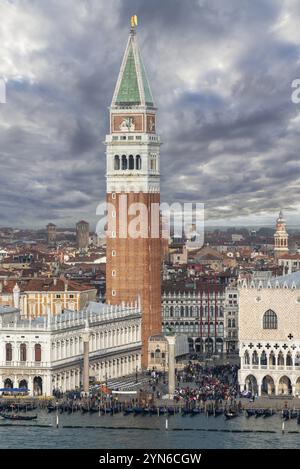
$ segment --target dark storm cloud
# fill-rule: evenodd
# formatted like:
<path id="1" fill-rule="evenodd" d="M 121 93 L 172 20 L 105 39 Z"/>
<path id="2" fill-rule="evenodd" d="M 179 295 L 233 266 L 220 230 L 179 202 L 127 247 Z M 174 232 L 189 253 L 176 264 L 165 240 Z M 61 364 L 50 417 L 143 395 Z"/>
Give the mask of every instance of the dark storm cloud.
<path id="1" fill-rule="evenodd" d="M 82 218 L 97 223 L 96 208 L 105 195 L 105 151 L 103 143 L 108 127 L 108 108 L 112 96 L 128 34 L 129 16 L 135 13 L 140 17 L 139 40 L 154 96 L 159 109 L 159 128 L 163 142 L 161 161 L 162 177 L 162 199 L 167 202 L 182 201 L 205 202 L 207 219 L 237 220 L 241 217 L 272 216 L 280 207 L 291 210 L 294 220 L 299 214 L 298 198 L 300 185 L 299 142 L 300 107 L 291 102 L 291 82 L 300 75 L 300 36 L 299 29 L 300 9 L 297 1 L 251 0 L 147 0 L 70 0 L 41 2 L 37 0 L 3 1 L 0 6 L 1 17 L 5 18 L 0 38 L 5 47 L 0 60 L 0 71 L 7 79 L 7 104 L 0 107 L 0 208 L 1 224 L 27 225 L 44 224 L 50 220 L 66 226 Z"/>

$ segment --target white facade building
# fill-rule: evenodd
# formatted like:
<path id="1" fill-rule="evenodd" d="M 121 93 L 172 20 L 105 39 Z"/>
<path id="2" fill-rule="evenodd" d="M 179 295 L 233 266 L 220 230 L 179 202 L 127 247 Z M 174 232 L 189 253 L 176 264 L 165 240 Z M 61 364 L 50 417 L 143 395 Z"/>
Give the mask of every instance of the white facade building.
<path id="1" fill-rule="evenodd" d="M 60 316 L 51 317 L 50 315 L 32 320 L 21 320 L 18 310 L 0 308 L 0 379 L 1 387 L 28 388 L 30 395 L 52 395 L 53 389 L 59 389 L 65 391 L 81 387 L 83 382 L 83 340 L 84 334 L 89 333 L 89 375 L 103 383 L 109 379 L 128 375 L 141 368 L 141 309 L 138 303 L 116 307 L 92 302 L 81 312 L 67 312 Z"/>
<path id="2" fill-rule="evenodd" d="M 241 368 L 239 372 L 239 380 L 240 388 L 248 390 L 258 394 L 295 395 L 300 395 L 300 271 L 290 275 L 279 277 L 267 282 L 257 282 L 253 281 L 249 284 L 244 282 L 239 291 L 239 350 L 241 362 Z"/>

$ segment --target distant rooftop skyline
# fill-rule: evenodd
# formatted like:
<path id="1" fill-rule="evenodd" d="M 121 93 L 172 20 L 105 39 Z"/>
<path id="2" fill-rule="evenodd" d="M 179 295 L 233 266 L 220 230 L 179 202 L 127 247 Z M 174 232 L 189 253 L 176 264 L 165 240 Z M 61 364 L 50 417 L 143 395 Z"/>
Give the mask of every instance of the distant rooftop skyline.
<path id="1" fill-rule="evenodd" d="M 300 106 L 291 102 L 291 82 L 300 76 L 300 4 L 295 0 L 244 0 L 207 0 L 183 2 L 179 0 L 110 0 L 62 1 L 2 0 L 0 7 L 1 18 L 5 18 L 0 33 L 2 45 L 0 75 L 7 80 L 7 104 L 0 104 L 0 165 L 0 222 L 2 226 L 43 227 L 50 221 L 60 226 L 71 226 L 83 218 L 93 226 L 98 222 L 96 206 L 105 199 L 105 150 L 103 142 L 108 129 L 107 107 L 111 102 L 130 26 L 130 16 L 135 13 L 139 16 L 138 38 L 158 112 L 160 134 L 164 143 L 161 154 L 162 202 L 192 202 L 205 203 L 206 226 L 264 225 L 273 226 L 281 208 L 288 226 L 300 224 L 299 192 L 300 188 L 299 139 Z"/>

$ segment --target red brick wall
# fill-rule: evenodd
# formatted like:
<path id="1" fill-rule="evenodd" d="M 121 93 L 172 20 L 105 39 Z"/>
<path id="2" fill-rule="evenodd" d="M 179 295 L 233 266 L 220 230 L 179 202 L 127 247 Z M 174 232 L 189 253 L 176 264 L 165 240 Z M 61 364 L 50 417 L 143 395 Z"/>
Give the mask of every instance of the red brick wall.
<path id="1" fill-rule="evenodd" d="M 143 344 L 142 355 L 142 366 L 146 368 L 148 360 L 148 337 L 161 332 L 161 241 L 160 236 L 157 238 L 143 238 L 131 239 L 128 237 L 123 239 L 118 236 L 120 230 L 118 215 L 119 198 L 121 194 L 117 194 L 115 199 L 112 198 L 112 194 L 107 194 L 107 201 L 114 205 L 116 214 L 116 237 L 112 238 L 108 233 L 107 245 L 106 290 L 107 301 L 112 304 L 117 305 L 123 301 L 128 302 L 135 302 L 139 294 L 141 298 L 142 312 L 142 340 Z M 150 214 L 150 208 L 152 203 L 160 204 L 160 194 L 156 193 L 130 193 L 126 194 L 128 207 L 133 203 L 140 202 L 146 205 Z M 151 226 L 151 218 L 149 214 L 148 221 L 149 230 Z M 132 219 L 136 216 L 128 216 L 128 224 Z M 112 256 L 112 250 L 116 250 L 116 257 Z M 116 296 L 112 296 L 112 290 L 116 290 Z M 112 277 L 112 271 L 116 271 L 116 276 Z M 112 220 L 109 212 L 107 220 Z"/>

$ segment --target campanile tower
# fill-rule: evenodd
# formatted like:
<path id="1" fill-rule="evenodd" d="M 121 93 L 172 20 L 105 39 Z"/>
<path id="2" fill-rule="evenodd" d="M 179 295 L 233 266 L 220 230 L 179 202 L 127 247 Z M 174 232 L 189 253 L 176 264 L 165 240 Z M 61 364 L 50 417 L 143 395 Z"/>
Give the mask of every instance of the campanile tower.
<path id="1" fill-rule="evenodd" d="M 274 253 L 276 258 L 280 257 L 280 255 L 285 254 L 289 252 L 288 242 L 288 238 L 289 236 L 286 230 L 286 224 L 283 215 L 282 211 L 280 211 L 279 215 L 276 222 L 276 231 L 274 235 Z"/>
<path id="2" fill-rule="evenodd" d="M 140 300 L 142 309 L 142 366 L 146 368 L 148 359 L 148 337 L 161 332 L 161 248 L 159 216 L 160 192 L 160 139 L 156 131 L 156 109 L 145 69 L 137 41 L 136 30 L 136 17 L 132 17 L 132 25 L 110 109 L 110 132 L 106 137 L 108 221 L 107 244 L 106 291 L 107 302 L 116 305 Z"/>

